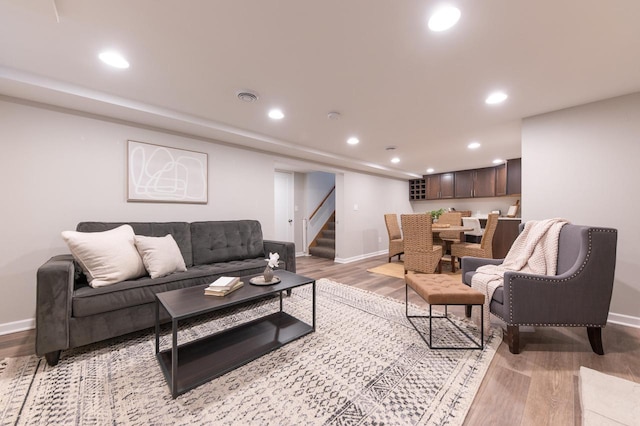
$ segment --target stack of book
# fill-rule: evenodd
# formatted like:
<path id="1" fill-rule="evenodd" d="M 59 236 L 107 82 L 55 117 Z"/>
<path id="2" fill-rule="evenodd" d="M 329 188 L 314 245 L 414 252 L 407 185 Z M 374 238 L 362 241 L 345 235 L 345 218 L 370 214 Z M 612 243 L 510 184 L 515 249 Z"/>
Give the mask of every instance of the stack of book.
<path id="1" fill-rule="evenodd" d="M 219 278 L 208 286 L 204 291 L 204 295 L 220 296 L 224 296 L 242 287 L 244 283 L 240 281 L 239 277 L 226 277 L 224 276 Z"/>

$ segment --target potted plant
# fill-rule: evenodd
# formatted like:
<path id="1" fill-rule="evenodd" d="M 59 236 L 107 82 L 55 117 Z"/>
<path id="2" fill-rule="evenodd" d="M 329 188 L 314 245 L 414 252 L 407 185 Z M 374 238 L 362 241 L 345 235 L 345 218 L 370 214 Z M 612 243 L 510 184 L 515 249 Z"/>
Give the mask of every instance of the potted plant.
<path id="1" fill-rule="evenodd" d="M 433 223 L 434 222 L 436 222 L 439 217 L 445 212 L 445 209 L 442 208 L 438 210 L 433 210 L 429 212 L 426 213 L 429 213 L 431 215 Z"/>

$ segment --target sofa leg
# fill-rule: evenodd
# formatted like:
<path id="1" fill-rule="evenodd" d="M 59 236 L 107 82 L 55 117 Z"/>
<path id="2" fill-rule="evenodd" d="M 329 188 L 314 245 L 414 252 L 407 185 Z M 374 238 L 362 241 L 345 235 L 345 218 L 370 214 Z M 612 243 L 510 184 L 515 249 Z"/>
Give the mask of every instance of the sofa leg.
<path id="1" fill-rule="evenodd" d="M 593 352 L 600 355 L 604 355 L 602 340 L 601 327 L 587 327 L 587 332 L 590 344 Z"/>
<path id="2" fill-rule="evenodd" d="M 61 350 L 56 350 L 58 351 L 49 352 L 44 355 L 48 365 L 53 366 L 57 365 L 59 361 L 61 353 Z"/>
<path id="3" fill-rule="evenodd" d="M 505 339 L 508 345 L 509 345 L 509 349 L 512 354 L 520 354 L 519 330 L 519 326 L 515 325 L 507 325 L 507 335 Z"/>
<path id="4" fill-rule="evenodd" d="M 472 305 L 466 305 L 465 308 L 465 314 L 466 318 L 470 318 L 472 314 Z"/>

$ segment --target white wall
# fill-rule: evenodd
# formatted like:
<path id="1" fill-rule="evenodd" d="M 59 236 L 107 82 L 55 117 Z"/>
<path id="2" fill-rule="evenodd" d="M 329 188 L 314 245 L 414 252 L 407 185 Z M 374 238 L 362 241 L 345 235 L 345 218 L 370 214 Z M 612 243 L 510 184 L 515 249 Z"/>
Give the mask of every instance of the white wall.
<path id="1" fill-rule="evenodd" d="M 55 254 L 69 253 L 59 233 L 64 230 L 73 230 L 79 221 L 186 221 L 240 219 L 255 219 L 261 222 L 265 239 L 274 237 L 274 173 L 277 163 L 282 164 L 283 158 L 230 147 L 214 143 L 72 114 L 58 110 L 12 102 L 0 97 L 0 180 L 4 186 L 0 216 L 4 225 L 0 257 L 0 334 L 32 327 L 35 314 L 36 269 Z M 126 198 L 126 144 L 129 139 L 208 153 L 209 166 L 209 202 L 205 205 L 144 203 L 127 203 Z M 348 211 L 340 224 L 349 236 L 339 239 L 338 254 L 351 261 L 387 249 L 383 214 L 389 211 L 411 212 L 407 192 L 407 182 L 351 172 L 344 175 L 340 174 L 342 198 L 352 207 L 355 202 L 360 205 L 359 211 Z M 304 201 L 305 175 L 296 173 L 294 198 L 302 214 L 305 210 Z"/>
<path id="2" fill-rule="evenodd" d="M 522 144 L 522 184 L 523 200 L 526 206 L 523 213 L 523 220 L 563 217 L 576 224 L 618 228 L 617 263 L 610 319 L 640 325 L 640 280 L 637 275 L 640 270 L 640 257 L 637 252 L 639 231 L 637 218 L 640 196 L 638 190 L 640 179 L 640 93 L 637 93 L 528 118 L 523 121 Z"/>
<path id="3" fill-rule="evenodd" d="M 412 209 L 408 199 L 408 182 L 404 180 L 389 179 L 363 174 L 346 172 L 336 175 L 337 236 L 336 241 L 336 262 L 345 262 L 360 259 L 369 255 L 385 253 L 388 249 L 388 236 L 384 220 L 384 213 L 412 213 Z"/>
<path id="4" fill-rule="evenodd" d="M 78 222 L 87 220 L 106 221 L 182 221 L 240 219 L 257 219 L 262 223 L 264 238 L 272 238 L 274 227 L 274 159 L 269 156 L 215 144 L 29 106 L 0 101 L 0 121 L 2 153 L 0 157 L 0 180 L 3 184 L 1 216 L 4 229 L 0 253 L 0 333 L 4 324 L 32 319 L 35 315 L 36 269 L 54 254 L 69 253 L 60 235 L 61 230 L 73 230 Z M 207 153 L 209 165 L 209 203 L 205 205 L 182 204 L 128 203 L 126 199 L 126 144 L 129 139 L 188 149 Z"/>
<path id="5" fill-rule="evenodd" d="M 309 218 L 309 217 L 320 204 L 335 185 L 335 174 L 326 172 L 312 172 L 307 173 L 306 180 L 305 194 L 306 196 L 306 210 L 305 217 Z"/>

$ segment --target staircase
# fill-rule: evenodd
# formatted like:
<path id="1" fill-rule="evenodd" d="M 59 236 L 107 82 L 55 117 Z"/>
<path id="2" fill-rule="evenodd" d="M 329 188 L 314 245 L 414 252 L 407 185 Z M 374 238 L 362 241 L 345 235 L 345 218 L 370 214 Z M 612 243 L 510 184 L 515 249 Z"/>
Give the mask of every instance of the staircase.
<path id="1" fill-rule="evenodd" d="M 310 255 L 334 260 L 335 256 L 335 216 L 332 215 L 322 229 L 314 241 L 310 244 L 309 251 Z"/>

